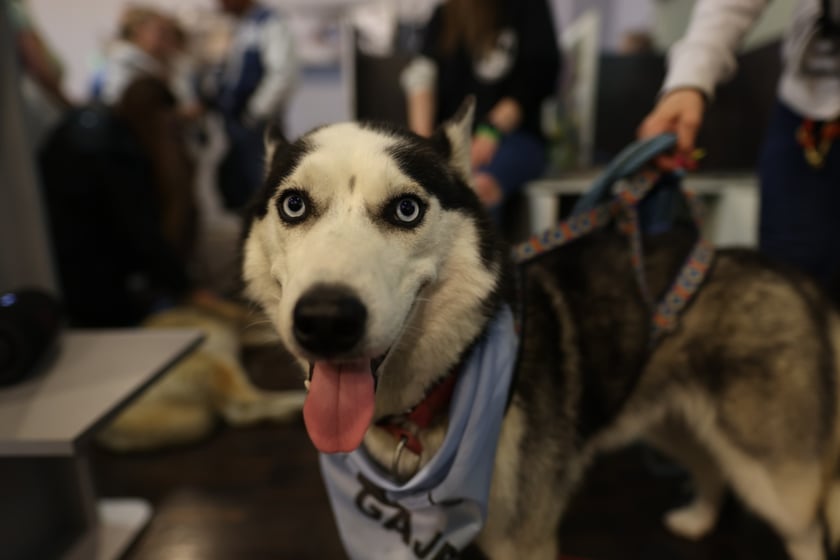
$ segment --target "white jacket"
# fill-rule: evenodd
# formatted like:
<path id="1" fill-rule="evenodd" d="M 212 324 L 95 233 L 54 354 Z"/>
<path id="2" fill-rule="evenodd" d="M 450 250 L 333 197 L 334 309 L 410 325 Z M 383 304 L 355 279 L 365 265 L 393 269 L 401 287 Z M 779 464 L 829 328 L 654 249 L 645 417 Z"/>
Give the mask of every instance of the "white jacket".
<path id="1" fill-rule="evenodd" d="M 119 101 L 127 87 L 138 78 L 150 76 L 166 79 L 166 71 L 160 62 L 132 43 L 127 41 L 120 41 L 112 45 L 104 68 L 100 76 L 99 93 L 100 99 L 105 103 L 111 105 Z"/>
<path id="2" fill-rule="evenodd" d="M 768 4 L 768 0 L 697 0 L 691 22 L 684 37 L 671 48 L 668 64 L 669 68 L 663 88 L 665 92 L 680 88 L 695 87 L 711 98 L 717 85 L 733 76 L 736 70 L 736 52 L 744 37 Z M 793 20 L 787 29 L 783 50 L 783 71 L 778 90 L 780 98 L 799 114 L 818 120 L 828 120 L 840 117 L 840 73 L 829 76 L 810 76 L 802 72 L 803 55 L 815 32 L 817 21 L 821 12 L 821 0 L 799 0 L 795 8 Z"/>
<path id="3" fill-rule="evenodd" d="M 222 96 L 234 112 L 242 111 L 246 117 L 256 121 L 264 121 L 275 117 L 287 103 L 296 85 L 298 68 L 292 33 L 287 20 L 271 9 L 258 4 L 239 20 L 222 77 Z"/>

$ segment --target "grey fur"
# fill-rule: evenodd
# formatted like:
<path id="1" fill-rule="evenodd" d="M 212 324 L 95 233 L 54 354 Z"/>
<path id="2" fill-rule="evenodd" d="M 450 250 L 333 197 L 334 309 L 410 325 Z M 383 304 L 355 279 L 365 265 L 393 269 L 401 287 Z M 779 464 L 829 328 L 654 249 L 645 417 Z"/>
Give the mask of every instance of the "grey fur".
<path id="1" fill-rule="evenodd" d="M 617 234 L 599 233 L 565 247 L 526 268 L 526 323 L 523 354 L 512 407 L 523 415 L 526 428 L 516 445 L 501 448 L 498 456 L 518 453 L 528 468 L 519 470 L 515 504 L 491 504 L 490 513 L 507 519 L 497 531 L 510 537 L 482 536 L 490 558 L 530 557 L 529 551 L 550 558 L 557 550 L 532 536 L 532 527 L 559 516 L 585 466 L 596 454 L 635 441 L 646 441 L 681 463 L 694 475 L 699 497 L 688 509 L 666 516 L 666 525 L 687 537 L 698 538 L 712 529 L 724 487 L 729 485 L 743 502 L 778 531 L 794 560 L 822 558 L 823 514 L 837 505 L 825 501 L 836 481 L 838 447 L 837 364 L 840 324 L 836 310 L 811 281 L 750 251 L 721 251 L 701 291 L 683 315 L 678 330 L 647 353 L 647 316 L 633 276 L 625 241 Z M 661 293 L 676 272 L 693 238 L 686 232 L 676 231 L 647 241 L 646 271 L 656 293 Z M 831 535 L 836 539 L 836 519 L 827 514 Z M 493 485 L 511 484 L 497 479 Z"/>
<path id="2" fill-rule="evenodd" d="M 517 373 L 499 444 L 487 523 L 477 543 L 491 559 L 554 560 L 557 556 L 556 529 L 568 500 L 595 455 L 634 441 L 647 441 L 684 464 L 697 480 L 698 498 L 686 508 L 665 518 L 671 530 L 695 539 L 712 529 L 724 487 L 729 486 L 744 503 L 777 530 L 794 560 L 823 560 L 822 542 L 825 528 L 835 544 L 840 532 L 840 486 L 836 477 L 840 439 L 837 362 L 840 351 L 840 317 L 828 298 L 809 280 L 750 251 L 720 251 L 701 291 L 683 314 L 678 329 L 649 351 L 649 314 L 637 287 L 625 238 L 607 231 L 587 236 L 522 268 L 524 327 Z M 478 274 L 495 276 L 470 316 L 488 322 L 505 294 L 510 266 L 505 249 L 495 241 L 485 217 L 476 214 L 477 200 L 458 179 L 465 139 L 456 134 L 465 122 L 443 128 L 451 150 L 435 150 L 435 143 L 409 136 L 415 158 L 432 158 L 428 162 L 399 160 L 409 177 L 424 178 L 411 170 L 450 165 L 449 173 L 422 174 L 447 178 L 448 184 L 423 185 L 438 200 L 448 220 L 457 220 L 464 232 L 475 232 Z M 427 387 L 450 371 L 453 363 L 443 362 L 429 369 L 434 353 L 423 354 L 421 379 L 411 346 L 431 340 L 423 328 L 440 289 L 436 280 L 418 292 L 405 334 L 395 341 L 379 376 L 376 411 L 393 414 L 418 401 L 418 387 Z M 645 240 L 645 268 L 653 294 L 665 292 L 694 241 L 691 231 L 679 229 Z M 245 271 L 251 294 L 266 307 L 277 298 L 265 271 L 276 255 L 266 253 L 268 243 L 253 233 L 245 244 L 252 264 Z M 420 436 L 426 449 L 420 458 L 406 451 L 398 462 L 396 476 L 409 477 L 433 456 L 445 433 L 446 419 L 442 417 Z M 396 443 L 390 435 L 372 426 L 364 440 L 370 455 L 390 469 Z M 463 357 L 482 330 L 478 324 L 476 337 L 463 339 L 455 354 Z M 405 157 L 400 144 L 378 157 Z M 289 169 L 267 173 L 282 182 Z M 268 210 L 256 220 L 275 219 Z M 451 239 L 438 248 L 447 252 Z M 361 180 L 356 190 L 369 188 Z"/>

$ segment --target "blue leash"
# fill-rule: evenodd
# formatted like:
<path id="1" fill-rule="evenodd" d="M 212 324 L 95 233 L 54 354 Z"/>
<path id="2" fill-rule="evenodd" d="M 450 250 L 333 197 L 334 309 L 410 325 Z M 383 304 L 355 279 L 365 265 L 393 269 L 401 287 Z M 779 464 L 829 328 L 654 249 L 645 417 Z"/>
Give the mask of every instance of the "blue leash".
<path id="1" fill-rule="evenodd" d="M 616 156 L 583 196 L 579 199 L 574 208 L 573 214 L 592 210 L 595 206 L 612 197 L 611 188 L 618 182 L 636 175 L 652 162 L 656 157 L 673 149 L 676 145 L 676 136 L 669 133 L 631 144 Z"/>
<path id="2" fill-rule="evenodd" d="M 651 344 L 655 343 L 662 337 L 677 328 L 679 316 L 699 289 L 714 259 L 714 247 L 701 235 L 702 207 L 692 193 L 681 187 L 682 172 L 665 173 L 651 169 L 650 164 L 656 157 L 675 148 L 677 138 L 671 133 L 633 143 L 618 155 L 576 204 L 572 216 L 515 247 L 513 253 L 516 261 L 522 264 L 615 222 L 628 239 L 631 250 L 631 259 L 641 294 L 651 313 Z M 698 231 L 698 240 L 669 289 L 657 303 L 651 296 L 644 272 L 643 233 L 651 234 L 660 233 L 670 228 L 681 207 L 687 207 Z"/>

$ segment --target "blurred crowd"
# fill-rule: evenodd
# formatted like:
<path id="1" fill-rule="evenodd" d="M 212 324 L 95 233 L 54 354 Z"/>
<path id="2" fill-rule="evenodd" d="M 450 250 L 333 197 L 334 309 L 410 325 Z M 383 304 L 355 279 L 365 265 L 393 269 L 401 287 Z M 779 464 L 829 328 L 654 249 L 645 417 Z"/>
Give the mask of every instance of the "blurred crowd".
<path id="1" fill-rule="evenodd" d="M 236 295 L 235 245 L 239 235 L 239 220 L 262 177 L 264 129 L 272 124 L 282 129 L 286 108 L 297 81 L 298 66 L 292 35 L 284 15 L 253 0 L 218 0 L 218 16 L 209 29 L 186 29 L 172 14 L 151 5 L 130 4 L 121 14 L 100 65 L 90 78 L 88 102 L 74 105 L 62 89 L 61 60 L 41 34 L 22 0 L 6 0 L 21 68 L 24 105 L 32 148 L 37 153 L 64 302 L 72 322 L 80 326 L 115 326 L 136 324 L 151 312 L 185 301 Z M 228 259 L 222 278 L 208 278 L 197 269 L 202 243 L 220 223 L 228 223 L 225 257 L 217 249 L 216 260 Z M 208 42 L 214 43 L 216 56 L 209 54 Z M 211 177 L 197 177 L 207 167 Z"/>
<path id="2" fill-rule="evenodd" d="M 34 148 L 37 152 L 63 297 L 72 322 L 81 326 L 134 325 L 152 312 L 191 299 L 237 295 L 237 265 L 235 258 L 241 216 L 263 177 L 263 137 L 268 126 L 283 130 L 287 105 L 298 81 L 299 63 L 287 16 L 254 0 L 217 0 L 217 19 L 200 29 L 185 27 L 174 15 L 152 5 L 130 4 L 121 15 L 100 64 L 89 80 L 89 101 L 75 107 L 63 92 L 61 60 L 40 35 L 22 0 L 6 0 L 13 15 L 19 59 L 33 91 L 24 94 Z M 561 63 L 548 0 L 452 0 L 439 6 L 420 35 L 418 58 L 401 77 L 408 106 L 407 121 L 418 134 L 426 135 L 449 116 L 469 93 L 477 96 L 478 110 L 472 159 L 480 198 L 493 211 L 545 168 L 546 140 L 539 125 L 542 102 L 555 93 Z M 228 224 L 227 252 L 208 245 L 221 222 Z M 218 267 L 219 260 L 227 261 L 227 282 L 208 282 L 206 267 Z"/>
<path id="3" fill-rule="evenodd" d="M 132 325 L 156 309 L 188 299 L 235 295 L 238 270 L 235 257 L 241 217 L 263 176 L 263 136 L 268 126 L 283 130 L 289 102 L 299 80 L 299 52 L 286 14 L 253 0 L 217 0 L 216 16 L 209 25 L 187 27 L 169 12 L 150 5 L 129 5 L 120 16 L 101 62 L 89 81 L 89 101 L 75 106 L 62 89 L 62 59 L 39 32 L 23 0 L 0 0 L 11 22 L 18 62 L 23 70 L 22 88 L 30 140 L 38 156 L 61 285 L 70 316 L 76 324 L 94 326 Z M 470 157 L 476 194 L 501 224 L 500 209 L 530 181 L 544 175 L 548 156 L 544 117 L 546 102 L 558 96 L 563 63 L 550 0 L 445 0 L 416 18 L 424 23 L 383 33 L 358 33 L 360 44 L 385 44 L 402 34 L 413 51 L 400 75 L 392 76 L 401 85 L 406 106 L 405 125 L 426 137 L 470 95 L 477 97 L 477 114 Z M 828 284 L 840 277 L 840 222 L 834 216 L 840 182 L 840 1 L 798 0 L 784 42 L 783 73 L 758 170 L 762 189 L 760 246 L 766 253 L 804 269 Z M 686 36 L 671 49 L 666 79 L 658 98 L 649 99 L 654 109 L 638 128 L 641 138 L 671 131 L 679 136 L 678 157 L 690 159 L 707 107 L 714 102 L 715 88 L 736 73 L 738 47 L 768 4 L 765 0 L 698 0 Z M 649 55 L 655 49 L 650 34 L 642 30 L 626 33 L 618 49 L 625 56 Z M 224 222 L 227 252 L 208 244 Z M 207 266 L 221 270 L 227 281 L 208 281 Z M 393 0 L 396 6 L 418 7 L 415 2 Z M 369 9 L 359 24 L 377 19 Z M 670 158 L 658 162 L 665 170 L 674 166 Z"/>

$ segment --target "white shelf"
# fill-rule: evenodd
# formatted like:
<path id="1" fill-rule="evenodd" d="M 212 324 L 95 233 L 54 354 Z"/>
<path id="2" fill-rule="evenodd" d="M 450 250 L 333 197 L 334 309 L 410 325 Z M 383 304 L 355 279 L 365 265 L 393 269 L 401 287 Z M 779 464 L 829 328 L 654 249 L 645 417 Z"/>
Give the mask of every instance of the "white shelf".
<path id="1" fill-rule="evenodd" d="M 47 370 L 17 385 L 0 389 L 0 456 L 39 456 L 72 455 L 78 441 L 116 411 L 128 400 L 164 372 L 177 360 L 197 345 L 201 338 L 200 331 L 177 329 L 168 330 L 127 329 L 102 331 L 69 331 L 61 337 L 59 354 Z"/>
<path id="2" fill-rule="evenodd" d="M 198 345 L 202 338 L 201 331 L 180 329 L 73 330 L 63 333 L 56 354 L 38 374 L 16 385 L 0 389 L 0 468 L 10 486 L 0 505 L 0 517 L 21 514 L 22 524 L 0 524 L 0 540 L 4 545 L 4 558 L 37 558 L 43 548 L 65 540 L 67 528 L 72 528 L 72 545 L 61 550 L 62 560 L 113 560 L 122 554 L 151 517 L 153 508 L 146 502 L 138 499 L 97 500 L 82 442 L 178 360 Z"/>
<path id="3" fill-rule="evenodd" d="M 685 186 L 706 199 L 708 213 L 705 220 L 704 230 L 709 239 L 718 246 L 735 246 L 756 247 L 758 239 L 759 192 L 757 177 L 750 173 L 731 173 L 727 174 L 689 174 L 685 180 Z M 537 180 L 529 183 L 525 190 L 528 202 L 529 227 L 531 234 L 537 234 L 555 225 L 560 214 L 560 195 L 579 195 L 585 193 L 597 178 L 597 171 L 571 174 L 564 177 Z"/>

